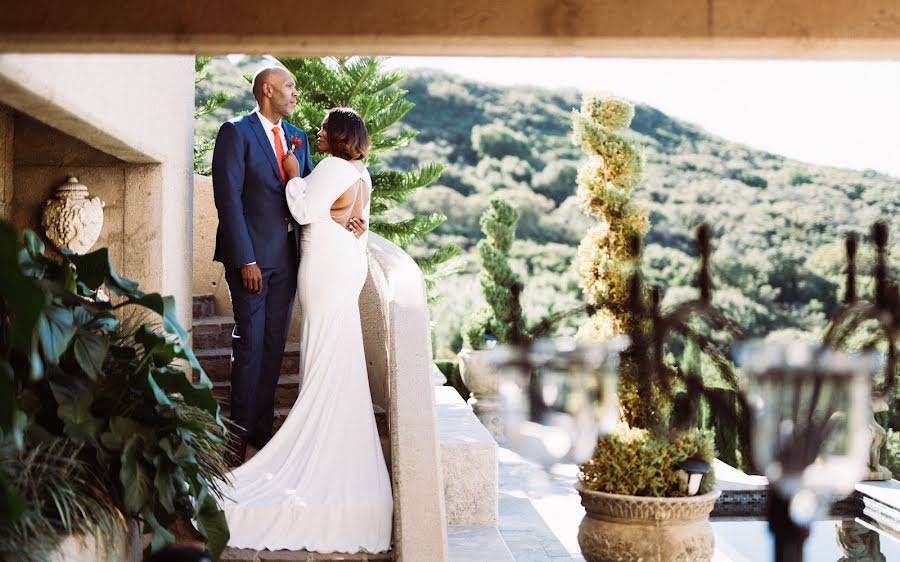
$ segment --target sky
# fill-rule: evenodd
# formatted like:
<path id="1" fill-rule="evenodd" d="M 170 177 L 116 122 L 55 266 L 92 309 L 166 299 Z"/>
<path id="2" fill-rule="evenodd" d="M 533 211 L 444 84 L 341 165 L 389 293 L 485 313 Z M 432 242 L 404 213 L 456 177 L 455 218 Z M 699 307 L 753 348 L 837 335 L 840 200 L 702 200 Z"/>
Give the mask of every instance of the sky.
<path id="1" fill-rule="evenodd" d="M 674 117 L 696 124 L 714 135 L 805 162 L 854 169 L 873 169 L 900 178 L 900 61 L 720 60 L 677 59 L 410 57 L 392 57 L 386 61 L 387 68 L 434 68 L 483 82 L 504 85 L 528 84 L 548 88 L 574 88 L 584 92 L 607 92 L 633 101 L 647 103 Z"/>

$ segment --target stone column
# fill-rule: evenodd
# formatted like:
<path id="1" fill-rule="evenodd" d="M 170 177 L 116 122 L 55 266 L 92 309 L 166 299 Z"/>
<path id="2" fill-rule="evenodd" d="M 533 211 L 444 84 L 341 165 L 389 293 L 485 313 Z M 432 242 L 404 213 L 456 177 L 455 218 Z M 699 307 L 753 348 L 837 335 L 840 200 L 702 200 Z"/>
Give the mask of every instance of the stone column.
<path id="1" fill-rule="evenodd" d="M 0 220 L 12 220 L 11 208 L 13 192 L 14 121 L 13 111 L 6 106 L 0 105 Z"/>

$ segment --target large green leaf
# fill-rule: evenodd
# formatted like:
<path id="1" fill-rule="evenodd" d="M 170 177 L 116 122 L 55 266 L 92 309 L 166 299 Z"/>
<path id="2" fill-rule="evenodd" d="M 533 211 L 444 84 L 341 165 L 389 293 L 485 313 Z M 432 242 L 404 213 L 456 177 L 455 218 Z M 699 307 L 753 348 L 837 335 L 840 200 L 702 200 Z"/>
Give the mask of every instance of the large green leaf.
<path id="1" fill-rule="evenodd" d="M 172 370 L 158 370 L 148 375 L 148 381 L 154 390 L 154 394 L 160 393 L 164 396 L 157 395 L 157 402 L 164 405 L 170 405 L 167 397 L 179 393 L 186 403 L 202 408 L 211 413 L 217 413 L 218 404 L 209 387 L 198 383 L 191 383 L 182 371 Z"/>
<path id="2" fill-rule="evenodd" d="M 206 486 L 203 485 L 197 499 L 199 507 L 196 512 L 196 518 L 198 530 L 206 539 L 207 547 L 213 559 L 217 559 L 227 544 L 230 534 L 224 512 L 220 508 Z"/>
<path id="3" fill-rule="evenodd" d="M 151 499 L 150 495 L 152 479 L 141 459 L 144 439 L 139 435 L 133 435 L 126 440 L 121 455 L 120 483 L 124 492 L 124 506 L 127 514 L 134 515 L 141 513 L 144 507 Z"/>
<path id="4" fill-rule="evenodd" d="M 25 500 L 10 486 L 4 473 L 0 471 L 0 524 L 6 525 L 10 525 L 16 522 L 25 510 L 26 505 Z"/>
<path id="5" fill-rule="evenodd" d="M 119 296 L 132 295 L 138 291 L 139 283 L 120 276 L 115 273 L 107 248 L 102 248 L 93 252 L 82 255 L 69 254 L 68 259 L 77 267 L 79 280 L 94 292 L 101 286 L 104 282 L 109 289 Z"/>
<path id="6" fill-rule="evenodd" d="M 16 407 L 16 387 L 15 374 L 11 364 L 5 359 L 0 356 L 0 429 L 6 431 L 13 427 L 14 414 Z"/>
<path id="7" fill-rule="evenodd" d="M 116 317 L 112 315 L 111 306 L 107 309 L 94 303 L 90 303 L 90 310 L 84 306 L 85 302 L 81 305 L 74 308 L 73 312 L 76 323 L 79 327 L 92 332 L 102 331 L 109 332 L 119 325 L 119 321 Z"/>
<path id="8" fill-rule="evenodd" d="M 15 230 L 8 223 L 0 221 L 0 272 L 0 311 L 4 310 L 9 312 L 12 328 L 9 335 L 11 347 L 24 354 L 29 360 L 33 379 L 39 379 L 43 373 L 42 364 L 37 353 L 38 327 L 41 315 L 46 305 L 45 295 L 34 282 L 23 275 L 20 269 L 18 254 L 19 246 Z"/>
<path id="9" fill-rule="evenodd" d="M 23 232 L 23 237 L 25 248 L 30 256 L 33 257 L 43 256 L 45 249 L 45 245 L 38 235 L 33 231 L 29 229 L 25 229 Z"/>
<path id="10" fill-rule="evenodd" d="M 60 403 L 57 409 L 57 414 L 64 423 L 64 430 L 69 439 L 78 444 L 89 443 L 95 443 L 99 440 L 104 425 L 104 421 L 95 417 L 91 411 L 91 407 L 93 396 L 90 392 L 83 392 L 76 399 Z"/>
<path id="11" fill-rule="evenodd" d="M 167 437 L 160 440 L 159 444 L 161 448 L 172 462 L 180 466 L 194 464 L 197 462 L 193 450 L 182 441 L 179 444 L 177 448 L 173 446 L 171 439 Z"/>
<path id="12" fill-rule="evenodd" d="M 76 335 L 74 347 L 74 355 L 79 365 L 92 381 L 97 381 L 102 375 L 102 371 L 103 365 L 109 350 L 109 341 L 107 337 L 94 333 L 84 329 L 79 329 Z"/>
<path id="13" fill-rule="evenodd" d="M 135 304 L 143 306 L 157 312 L 162 318 L 165 331 L 177 336 L 181 345 L 179 352 L 179 356 L 187 359 L 192 367 L 200 371 L 201 383 L 209 380 L 188 344 L 190 336 L 178 320 L 175 299 L 171 296 L 163 296 L 157 293 L 150 293 L 130 300 L 128 304 Z"/>
<path id="14" fill-rule="evenodd" d="M 61 285 L 65 288 L 65 290 L 71 293 L 76 293 L 77 287 L 77 282 L 76 275 L 74 267 L 68 266 L 64 266 L 62 269 L 63 277 L 61 281 Z"/>
<path id="15" fill-rule="evenodd" d="M 51 304 L 46 309 L 40 319 L 40 338 L 41 346 L 45 360 L 52 365 L 56 365 L 68 346 L 75 333 L 76 328 L 72 310 Z"/>
<path id="16" fill-rule="evenodd" d="M 135 436 L 140 436 L 146 439 L 152 437 L 152 431 L 144 426 L 137 423 L 128 417 L 116 416 L 109 419 L 109 430 L 101 436 L 101 441 L 106 448 L 113 450 L 122 450 L 129 439 Z"/>
<path id="17" fill-rule="evenodd" d="M 173 466 L 164 455 L 157 455 L 153 461 L 156 471 L 154 480 L 155 490 L 157 492 L 160 503 L 168 512 L 173 514 L 176 512 L 174 502 L 176 494 L 176 489 L 173 483 L 174 473 Z"/>
<path id="18" fill-rule="evenodd" d="M 147 525 L 152 529 L 151 542 L 148 548 L 150 552 L 154 552 L 165 546 L 175 543 L 175 536 L 165 528 L 157 519 L 152 509 L 148 506 L 143 509 L 140 515 Z M 145 549 L 145 554 L 148 552 Z"/>
<path id="19" fill-rule="evenodd" d="M 151 371 L 147 377 L 148 383 L 153 393 L 156 400 L 159 405 L 174 409 L 176 406 L 161 387 L 157 384 Z"/>
<path id="20" fill-rule="evenodd" d="M 175 358 L 177 354 L 174 343 L 170 342 L 164 335 L 155 331 L 148 325 L 144 323 L 135 335 L 135 340 L 143 346 L 145 355 L 151 358 L 155 366 L 162 367 L 170 364 Z"/>

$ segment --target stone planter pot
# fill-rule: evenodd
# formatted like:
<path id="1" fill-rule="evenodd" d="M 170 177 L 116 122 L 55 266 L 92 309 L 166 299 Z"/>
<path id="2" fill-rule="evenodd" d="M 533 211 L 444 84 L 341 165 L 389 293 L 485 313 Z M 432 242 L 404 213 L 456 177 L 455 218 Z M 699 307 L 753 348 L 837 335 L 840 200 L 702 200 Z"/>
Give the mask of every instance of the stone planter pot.
<path id="1" fill-rule="evenodd" d="M 464 349 L 458 353 L 460 374 L 467 388 L 471 391 L 475 398 L 475 402 L 472 406 L 475 414 L 498 443 L 504 444 L 506 440 L 503 430 L 502 409 L 499 394 L 499 372 L 487 359 L 488 351 Z"/>
<path id="2" fill-rule="evenodd" d="M 721 492 L 717 490 L 698 496 L 679 498 L 661 498 L 630 496 L 590 491 L 576 483 L 586 514 L 579 528 L 578 539 L 582 554 L 588 562 L 619 562 L 630 561 L 653 562 L 708 562 L 713 558 L 715 542 L 713 530 L 709 522 L 709 515 Z"/>

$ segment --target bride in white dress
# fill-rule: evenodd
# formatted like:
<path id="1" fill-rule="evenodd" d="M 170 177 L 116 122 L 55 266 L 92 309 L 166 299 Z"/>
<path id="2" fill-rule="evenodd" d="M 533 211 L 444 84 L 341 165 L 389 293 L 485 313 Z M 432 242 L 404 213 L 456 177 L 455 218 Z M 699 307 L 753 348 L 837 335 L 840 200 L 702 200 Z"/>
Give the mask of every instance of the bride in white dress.
<path id="1" fill-rule="evenodd" d="M 372 181 L 363 161 L 370 145 L 363 121 L 353 109 L 331 109 L 317 136 L 319 149 L 333 155 L 322 160 L 308 177 L 300 179 L 295 157 L 289 152 L 283 161 L 290 180 L 286 187 L 287 204 L 302 228 L 298 289 L 301 310 L 300 395 L 281 428 L 263 449 L 231 473 L 233 483 L 223 506 L 231 534 L 229 546 L 240 548 L 305 550 L 320 552 L 381 552 L 390 549 L 393 511 L 392 489 L 375 424 L 364 354 L 358 299 L 367 276 L 366 231 L 358 238 L 347 228 L 351 217 L 359 217 L 368 222 Z"/>

